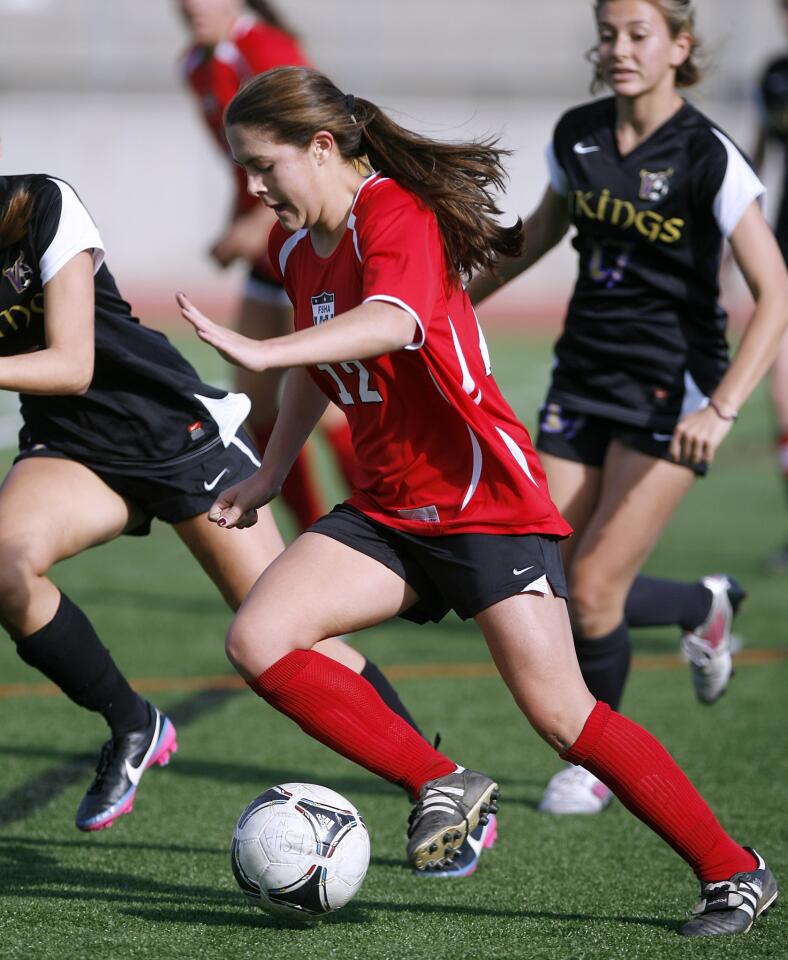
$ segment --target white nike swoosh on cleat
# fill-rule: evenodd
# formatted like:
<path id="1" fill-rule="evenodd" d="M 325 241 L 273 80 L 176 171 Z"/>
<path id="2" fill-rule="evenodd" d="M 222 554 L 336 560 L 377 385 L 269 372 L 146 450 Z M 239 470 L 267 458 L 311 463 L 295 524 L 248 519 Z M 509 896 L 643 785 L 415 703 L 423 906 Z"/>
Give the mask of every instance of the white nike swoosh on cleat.
<path id="1" fill-rule="evenodd" d="M 585 145 L 580 141 L 573 144 L 573 151 L 577 154 L 586 154 L 592 152 L 600 151 L 600 147 L 596 145 Z"/>
<path id="2" fill-rule="evenodd" d="M 146 767 L 147 761 L 155 749 L 157 743 L 161 732 L 161 716 L 157 713 L 154 732 L 149 749 L 148 749 L 140 762 L 136 767 L 131 765 L 128 760 L 124 761 L 127 776 L 136 788 Z"/>
<path id="3" fill-rule="evenodd" d="M 519 576 L 524 573 L 532 569 L 533 569 L 533 565 L 524 568 L 519 570 L 515 568 L 513 569 L 513 573 L 515 576 Z"/>
<path id="4" fill-rule="evenodd" d="M 203 482 L 204 489 L 208 492 L 212 491 L 216 486 L 223 476 L 228 472 L 228 468 L 224 468 L 216 478 L 211 482 Z"/>

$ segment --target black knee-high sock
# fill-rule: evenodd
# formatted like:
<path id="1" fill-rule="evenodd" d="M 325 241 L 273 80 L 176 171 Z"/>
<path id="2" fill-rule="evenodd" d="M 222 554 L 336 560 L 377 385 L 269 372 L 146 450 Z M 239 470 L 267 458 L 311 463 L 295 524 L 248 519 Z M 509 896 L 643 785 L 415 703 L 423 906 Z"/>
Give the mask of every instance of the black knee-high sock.
<path id="1" fill-rule="evenodd" d="M 575 646 L 582 674 L 589 690 L 596 699 L 608 704 L 616 711 L 619 707 L 629 670 L 631 655 L 631 647 L 627 625 L 624 621 L 607 635 L 592 640 L 575 634 Z"/>
<path id="2" fill-rule="evenodd" d="M 417 732 L 424 737 L 422 732 L 407 709 L 401 701 L 396 691 L 375 663 L 367 659 L 364 667 L 361 672 L 361 676 L 369 682 L 389 708 L 397 714 Z"/>
<path id="3" fill-rule="evenodd" d="M 685 630 L 692 630 L 704 621 L 709 612 L 712 601 L 712 592 L 699 581 L 683 582 L 645 576 L 638 576 L 632 585 L 625 602 L 625 620 L 630 627 L 678 625 Z"/>
<path id="4" fill-rule="evenodd" d="M 66 595 L 61 593 L 61 601 L 54 618 L 37 632 L 16 641 L 17 651 L 22 660 L 42 673 L 55 684 L 74 702 L 88 710 L 101 713 L 116 737 L 145 725 L 149 718 L 148 703 L 133 691 L 115 664 L 108 650 L 104 647 L 86 616 Z"/>

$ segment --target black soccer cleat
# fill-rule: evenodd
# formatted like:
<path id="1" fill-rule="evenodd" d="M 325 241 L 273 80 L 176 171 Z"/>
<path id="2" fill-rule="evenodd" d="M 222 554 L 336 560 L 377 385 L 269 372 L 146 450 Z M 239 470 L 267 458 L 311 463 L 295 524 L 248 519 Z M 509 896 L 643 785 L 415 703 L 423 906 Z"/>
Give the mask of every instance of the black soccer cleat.
<path id="1" fill-rule="evenodd" d="M 497 812 L 498 784 L 482 773 L 464 769 L 427 782 L 423 785 L 409 817 L 407 855 L 410 862 L 417 871 L 448 867 L 468 835 L 480 824 L 485 824 L 490 815 Z"/>
<path id="2" fill-rule="evenodd" d="M 437 866 L 420 870 L 413 869 L 412 873 L 421 878 L 446 878 L 450 879 L 467 877 L 472 875 L 478 867 L 480 858 L 483 852 L 492 848 L 497 840 L 497 819 L 495 814 L 491 813 L 486 818 L 486 823 L 479 822 L 476 828 L 470 832 L 452 860 L 446 866 Z"/>
<path id="3" fill-rule="evenodd" d="M 108 741 L 103 745 L 96 770 L 96 775 L 78 808 L 76 819 L 77 828 L 84 831 L 93 831 L 110 827 L 119 816 L 131 812 L 136 791 L 144 771 L 153 764 L 166 765 L 173 753 L 177 752 L 176 731 L 169 718 L 149 703 L 150 722 L 144 727 Z"/>
<path id="4" fill-rule="evenodd" d="M 681 927 L 681 934 L 687 936 L 714 936 L 747 933 L 760 915 L 765 914 L 778 898 L 778 890 L 775 876 L 755 849 L 747 847 L 748 851 L 756 858 L 757 866 L 753 871 L 736 873 L 728 880 L 718 882 L 702 884 L 700 899 L 693 911 L 695 916 Z"/>

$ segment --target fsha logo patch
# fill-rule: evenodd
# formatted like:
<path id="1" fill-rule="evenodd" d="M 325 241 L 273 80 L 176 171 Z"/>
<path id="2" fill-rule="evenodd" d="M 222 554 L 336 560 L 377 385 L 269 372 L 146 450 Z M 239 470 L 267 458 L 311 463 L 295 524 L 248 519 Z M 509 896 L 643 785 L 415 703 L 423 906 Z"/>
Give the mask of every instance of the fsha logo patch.
<path id="1" fill-rule="evenodd" d="M 640 186 L 638 195 L 640 199 L 652 201 L 657 201 L 666 197 L 669 191 L 669 179 L 674 173 L 673 167 L 666 170 L 653 172 L 643 169 L 640 172 Z"/>
<path id="2" fill-rule="evenodd" d="M 319 325 L 333 318 L 335 314 L 335 295 L 325 291 L 315 296 L 311 297 L 311 301 L 313 318 L 313 324 Z"/>
<path id="3" fill-rule="evenodd" d="M 638 195 L 641 200 L 662 200 L 667 196 L 670 189 L 670 183 L 668 182 L 673 175 L 673 167 L 670 167 L 666 170 L 657 170 L 653 173 L 648 170 L 640 170 L 640 190 L 638 190 Z"/>
<path id="4" fill-rule="evenodd" d="M 23 253 L 20 253 L 13 265 L 3 271 L 3 276 L 8 279 L 14 288 L 17 294 L 22 293 L 29 285 L 31 281 L 33 273 L 32 267 L 25 263 Z"/>

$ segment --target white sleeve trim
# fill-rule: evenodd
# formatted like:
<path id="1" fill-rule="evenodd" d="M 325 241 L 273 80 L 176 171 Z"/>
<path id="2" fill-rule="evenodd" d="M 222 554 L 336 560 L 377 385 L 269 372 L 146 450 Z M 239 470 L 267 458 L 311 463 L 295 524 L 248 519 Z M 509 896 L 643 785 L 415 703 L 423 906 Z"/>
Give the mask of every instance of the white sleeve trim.
<path id="1" fill-rule="evenodd" d="M 306 229 L 301 229 L 290 235 L 280 249 L 279 258 L 280 275 L 284 278 L 287 261 L 293 249 L 308 232 Z"/>
<path id="2" fill-rule="evenodd" d="M 371 296 L 362 301 L 365 303 L 372 301 L 381 301 L 391 303 L 406 311 L 415 321 L 421 333 L 419 340 L 405 346 L 405 350 L 418 350 L 424 345 L 426 338 L 426 333 L 419 315 L 407 304 L 398 298 L 388 295 L 380 294 Z"/>
<path id="3" fill-rule="evenodd" d="M 554 145 L 551 141 L 546 150 L 546 158 L 548 166 L 551 185 L 554 192 L 564 197 L 568 195 L 569 187 L 567 175 L 559 163 L 555 153 Z"/>
<path id="4" fill-rule="evenodd" d="M 727 155 L 726 172 L 719 190 L 713 202 L 713 213 L 720 230 L 724 237 L 729 238 L 738 224 L 744 212 L 754 200 L 765 194 L 766 188 L 746 161 L 734 143 L 716 128 L 711 129 L 725 147 Z"/>
<path id="5" fill-rule="evenodd" d="M 94 276 L 98 271 L 104 261 L 104 245 L 96 225 L 74 191 L 67 183 L 53 178 L 48 178 L 60 188 L 62 202 L 60 218 L 56 233 L 49 246 L 42 256 L 39 264 L 42 285 L 46 284 L 68 261 L 82 251 L 88 250 L 92 252 Z"/>

